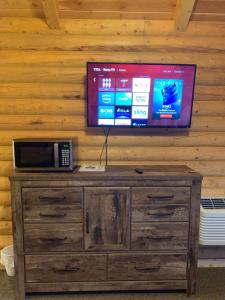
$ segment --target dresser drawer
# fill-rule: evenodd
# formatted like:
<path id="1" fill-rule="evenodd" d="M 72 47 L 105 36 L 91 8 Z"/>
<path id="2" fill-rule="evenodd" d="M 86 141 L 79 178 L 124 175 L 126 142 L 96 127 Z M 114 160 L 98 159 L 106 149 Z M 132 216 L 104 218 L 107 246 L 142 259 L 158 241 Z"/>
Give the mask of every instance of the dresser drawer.
<path id="1" fill-rule="evenodd" d="M 131 238 L 131 249 L 134 250 L 182 250 L 187 249 L 188 245 L 188 222 L 179 223 L 173 222 L 162 222 L 164 223 L 158 222 L 154 222 L 150 223 L 132 223 Z"/>
<path id="2" fill-rule="evenodd" d="M 62 222 L 82 222 L 83 217 L 82 212 L 81 205 L 55 205 L 51 204 L 53 205 L 25 205 L 23 206 L 23 210 L 24 222 L 27 223 L 41 223 Z"/>
<path id="3" fill-rule="evenodd" d="M 162 203 L 161 205 L 142 204 L 138 205 L 138 204 L 133 205 L 132 210 L 132 221 L 135 222 L 140 222 L 157 221 L 155 222 L 162 221 L 188 221 L 189 217 L 189 209 L 188 205 L 182 204 L 166 204 Z"/>
<path id="4" fill-rule="evenodd" d="M 41 283 L 50 282 L 61 282 L 84 281 L 102 281 L 106 280 L 106 255 L 102 254 L 96 255 L 92 254 L 84 255 L 75 255 L 70 254 L 64 255 L 59 255 L 25 255 L 25 262 L 26 282 L 43 282 Z"/>
<path id="5" fill-rule="evenodd" d="M 68 204 L 76 205 L 81 208 L 83 195 L 83 191 L 82 188 L 70 188 L 67 187 L 63 188 L 23 188 L 22 193 L 23 205 L 44 205 L 55 204 L 53 205 Z"/>
<path id="6" fill-rule="evenodd" d="M 83 249 L 83 224 L 79 223 L 67 223 L 63 224 L 59 223 L 52 224 L 24 224 L 24 248 L 26 253 L 38 252 L 59 251 L 78 251 Z"/>
<path id="7" fill-rule="evenodd" d="M 168 204 L 184 204 L 184 203 L 188 204 L 190 199 L 190 188 L 188 187 L 158 187 L 142 188 L 144 187 L 138 188 L 139 187 L 135 188 L 132 188 L 132 205 L 143 205 L 152 204 L 150 205 L 157 204 L 163 205 Z"/>
<path id="8" fill-rule="evenodd" d="M 131 254 L 113 254 L 109 255 L 108 260 L 108 280 L 150 280 L 152 281 L 157 280 L 186 279 L 186 254 L 162 254 L 154 253 L 150 254 L 146 253 L 133 253 Z"/>

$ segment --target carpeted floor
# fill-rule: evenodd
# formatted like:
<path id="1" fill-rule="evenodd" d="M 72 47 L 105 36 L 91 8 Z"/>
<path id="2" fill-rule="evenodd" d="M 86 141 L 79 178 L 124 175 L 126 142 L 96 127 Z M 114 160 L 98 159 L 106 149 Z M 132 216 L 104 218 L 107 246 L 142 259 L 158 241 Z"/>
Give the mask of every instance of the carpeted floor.
<path id="1" fill-rule="evenodd" d="M 110 292 L 112 293 L 93 293 L 53 294 L 27 295 L 26 300 L 173 300 L 182 300 L 187 299 L 186 294 L 182 292 L 170 292 L 164 293 L 156 292 L 158 293 L 146 292 L 125 292 L 116 293 Z M 203 300 L 221 300 L 225 299 L 225 268 L 203 268 L 198 270 L 198 283 L 197 294 L 190 299 Z M 8 277 L 4 271 L 0 271 L 0 300 L 15 300 L 14 291 L 14 278 Z"/>

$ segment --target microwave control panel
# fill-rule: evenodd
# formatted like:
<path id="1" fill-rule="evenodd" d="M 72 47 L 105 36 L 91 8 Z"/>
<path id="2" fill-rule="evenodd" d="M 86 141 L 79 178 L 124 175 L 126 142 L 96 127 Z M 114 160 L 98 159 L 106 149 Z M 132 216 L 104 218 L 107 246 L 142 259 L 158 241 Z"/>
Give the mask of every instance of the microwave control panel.
<path id="1" fill-rule="evenodd" d="M 59 166 L 62 167 L 66 167 L 70 165 L 70 144 L 65 142 L 66 143 L 59 143 Z"/>

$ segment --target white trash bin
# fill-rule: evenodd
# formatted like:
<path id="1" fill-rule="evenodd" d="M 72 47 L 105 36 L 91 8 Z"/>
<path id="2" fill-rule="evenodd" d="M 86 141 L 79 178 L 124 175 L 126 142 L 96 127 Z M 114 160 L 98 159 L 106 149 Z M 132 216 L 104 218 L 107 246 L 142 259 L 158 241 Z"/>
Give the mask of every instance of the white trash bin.
<path id="1" fill-rule="evenodd" d="M 5 266 L 6 272 L 8 276 L 13 276 L 15 275 L 14 266 L 14 258 L 13 249 L 13 245 L 11 245 L 6 247 L 1 250 L 1 258 L 0 262 Z"/>

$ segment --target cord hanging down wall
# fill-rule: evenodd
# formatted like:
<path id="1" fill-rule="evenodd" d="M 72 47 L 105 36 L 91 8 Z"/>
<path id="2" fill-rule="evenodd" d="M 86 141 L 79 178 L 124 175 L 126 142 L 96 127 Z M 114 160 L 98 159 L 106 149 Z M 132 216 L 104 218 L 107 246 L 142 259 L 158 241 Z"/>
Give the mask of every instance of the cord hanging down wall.
<path id="1" fill-rule="evenodd" d="M 79 169 L 79 172 L 90 172 L 94 171 L 99 172 L 97 171 L 104 172 L 105 170 L 105 168 L 108 164 L 108 138 L 110 130 L 111 129 L 107 127 L 103 127 L 104 134 L 105 136 L 105 140 L 102 146 L 102 147 L 99 159 L 99 164 L 86 164 L 82 165 Z M 104 151 L 105 149 L 105 163 L 106 164 L 102 165 L 102 158 Z"/>

